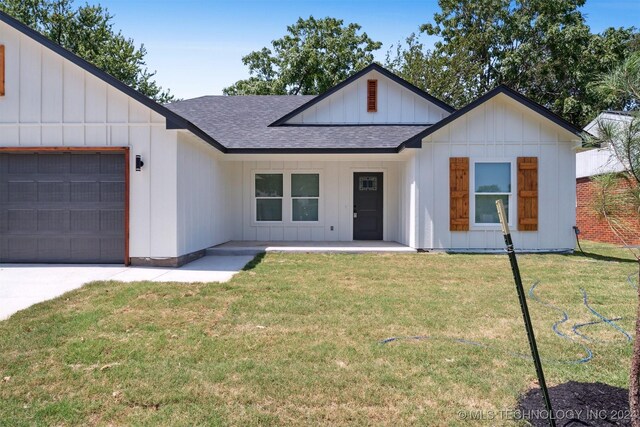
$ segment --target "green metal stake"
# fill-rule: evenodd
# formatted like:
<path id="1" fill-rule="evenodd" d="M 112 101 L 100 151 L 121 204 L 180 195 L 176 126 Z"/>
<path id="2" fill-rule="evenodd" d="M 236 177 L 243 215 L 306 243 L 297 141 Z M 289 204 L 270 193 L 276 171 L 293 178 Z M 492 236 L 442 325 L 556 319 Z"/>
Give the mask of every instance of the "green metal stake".
<path id="1" fill-rule="evenodd" d="M 555 419 L 549 395 L 544 376 L 541 360 L 538 351 L 533 328 L 530 317 L 516 256 L 508 224 L 508 221 L 502 200 L 497 200 L 496 205 L 505 241 L 507 253 L 509 257 L 519 300 L 524 322 L 529 344 L 545 405 L 549 415 L 549 423 L 551 427 L 556 427 Z"/>

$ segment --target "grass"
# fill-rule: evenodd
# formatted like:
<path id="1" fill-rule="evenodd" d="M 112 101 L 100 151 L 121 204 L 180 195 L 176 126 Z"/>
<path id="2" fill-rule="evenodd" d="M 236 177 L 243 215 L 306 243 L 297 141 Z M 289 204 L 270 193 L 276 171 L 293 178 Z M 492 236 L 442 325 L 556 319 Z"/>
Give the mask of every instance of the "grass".
<path id="1" fill-rule="evenodd" d="M 386 255 L 271 254 L 258 259 L 227 284 L 179 284 L 97 282 L 21 312 L 0 323 L 0 425 L 287 425 L 329 424 L 336 425 L 463 425 L 457 411 L 512 409 L 519 395 L 536 384 L 531 361 L 511 356 L 510 352 L 529 353 L 507 257 L 503 255 L 401 254 Z M 633 332 L 636 294 L 625 278 L 638 269 L 627 253 L 611 246 L 584 244 L 587 255 L 521 255 L 519 259 L 525 284 L 541 279 L 536 295 L 566 310 L 571 319 L 559 328 L 570 335 L 572 324 L 596 320 L 582 304 L 581 287 L 588 292 L 591 305 L 605 316 L 624 318 L 617 323 L 627 331 Z M 551 327 L 560 317 L 556 311 L 528 300 L 550 385 L 570 380 L 606 383 L 627 388 L 631 347 L 616 330 L 598 324 L 582 330 L 592 338 L 593 361 L 585 364 L 563 363 L 585 356 L 581 346 L 553 335 Z M 382 345 L 378 342 L 390 336 L 427 335 L 435 338 L 422 341 L 403 340 Z M 449 338 L 462 338 L 483 343 L 486 347 L 461 344 Z M 485 424 L 516 425 L 516 421 L 486 419 Z"/>

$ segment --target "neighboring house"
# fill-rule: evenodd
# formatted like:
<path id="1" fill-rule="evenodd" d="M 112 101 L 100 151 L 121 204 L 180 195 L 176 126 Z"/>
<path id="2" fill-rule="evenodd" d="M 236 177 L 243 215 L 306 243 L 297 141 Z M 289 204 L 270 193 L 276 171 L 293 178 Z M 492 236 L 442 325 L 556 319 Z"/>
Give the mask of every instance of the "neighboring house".
<path id="1" fill-rule="evenodd" d="M 517 248 L 531 250 L 570 250 L 574 247 L 575 201 L 575 148 L 580 144 L 582 130 L 505 86 L 498 87 L 458 111 L 377 65 L 371 65 L 320 96 L 208 96 L 161 106 L 8 16 L 0 12 L 0 45 L 4 45 L 5 82 L 0 99 L 0 261 L 119 262 L 179 265 L 202 254 L 205 248 L 229 241 L 331 241 L 376 240 L 395 241 L 416 249 L 465 250 L 481 251 L 504 247 L 494 203 L 499 197 L 505 201 Z"/>
<path id="2" fill-rule="evenodd" d="M 594 199 L 598 197 L 597 192 L 602 190 L 592 179 L 596 176 L 609 173 L 620 173 L 614 191 L 626 191 L 632 183 L 622 172 L 626 170 L 615 155 L 611 147 L 604 146 L 576 153 L 576 186 L 577 198 L 576 221 L 582 238 L 595 241 L 617 244 L 625 243 L 631 245 L 640 245 L 640 223 L 637 216 L 632 207 L 629 208 L 629 214 L 625 216 L 617 215 L 616 220 L 611 224 L 601 215 L 596 212 Z M 623 123 L 632 121 L 630 113 L 621 111 L 606 111 L 599 115 L 585 127 L 585 131 L 594 135 L 598 135 L 598 121 L 610 121 Z"/>

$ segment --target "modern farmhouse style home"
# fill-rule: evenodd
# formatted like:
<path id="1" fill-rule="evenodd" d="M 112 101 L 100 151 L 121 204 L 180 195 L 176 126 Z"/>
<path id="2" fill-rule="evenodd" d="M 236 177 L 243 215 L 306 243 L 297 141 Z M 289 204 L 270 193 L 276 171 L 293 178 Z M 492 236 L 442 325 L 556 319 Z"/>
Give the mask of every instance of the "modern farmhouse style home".
<path id="1" fill-rule="evenodd" d="M 100 262 L 179 265 L 203 254 L 206 248 L 230 241 L 341 241 L 374 240 L 398 242 L 411 248 L 477 251 L 500 248 L 503 244 L 494 203 L 499 198 L 505 203 L 518 247 L 529 250 L 568 250 L 574 247 L 575 203 L 575 148 L 580 142 L 581 130 L 506 86 L 498 87 L 458 111 L 374 63 L 320 96 L 206 96 L 161 106 L 8 16 L 0 14 L 0 210 L 0 262 Z"/>

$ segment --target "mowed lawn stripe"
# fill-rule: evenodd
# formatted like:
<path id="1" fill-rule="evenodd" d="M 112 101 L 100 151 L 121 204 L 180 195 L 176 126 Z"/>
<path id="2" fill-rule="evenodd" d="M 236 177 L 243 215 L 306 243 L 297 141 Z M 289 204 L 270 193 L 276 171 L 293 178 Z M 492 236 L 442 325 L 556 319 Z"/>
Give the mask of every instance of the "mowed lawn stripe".
<path id="1" fill-rule="evenodd" d="M 532 362 L 512 354 L 529 352 L 507 256 L 441 254 L 267 254 L 226 284 L 139 283 L 97 282 L 23 311 L 0 323 L 0 425 L 157 425 L 315 425 L 323 423 L 338 425 L 464 425 L 456 411 L 514 409 L 518 396 L 536 384 Z M 638 267 L 623 249 L 586 243 L 587 255 L 523 255 L 519 257 L 526 288 L 539 279 L 536 296 L 565 310 L 570 318 L 560 328 L 572 337 L 571 325 L 597 320 L 583 305 L 580 287 L 588 292 L 590 304 L 606 317 L 623 317 L 617 324 L 633 334 L 636 292 L 625 280 Z M 595 357 L 587 364 L 569 363 L 585 356 L 582 346 L 557 336 L 551 329 L 561 314 L 530 299 L 529 304 L 550 386 L 570 380 L 606 383 L 627 388 L 631 346 L 618 331 L 601 324 L 583 328 Z M 428 335 L 428 340 L 400 340 L 381 345 L 386 337 Z M 508 420 L 484 420 L 487 425 L 511 425 L 517 422 Z M 481 343 L 483 347 L 456 342 L 456 338 Z"/>

